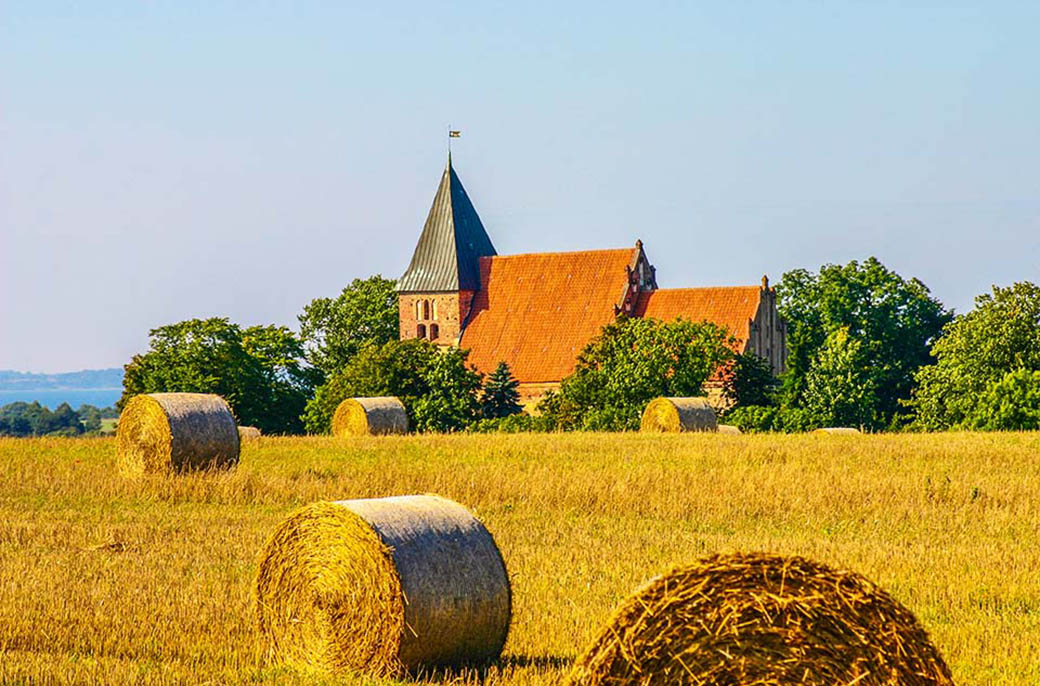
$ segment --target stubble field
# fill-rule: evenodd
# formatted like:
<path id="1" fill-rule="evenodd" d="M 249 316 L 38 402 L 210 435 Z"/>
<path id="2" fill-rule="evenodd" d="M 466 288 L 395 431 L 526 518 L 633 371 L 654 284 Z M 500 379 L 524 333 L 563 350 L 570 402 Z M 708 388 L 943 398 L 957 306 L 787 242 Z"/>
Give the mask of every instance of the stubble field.
<path id="1" fill-rule="evenodd" d="M 244 444 L 241 464 L 234 472 L 126 481 L 117 476 L 113 439 L 0 439 L 0 683 L 368 683 L 362 678 L 317 679 L 268 665 L 257 651 L 250 592 L 257 551 L 287 512 L 316 500 L 433 492 L 457 500 L 477 512 L 496 538 L 508 566 L 514 592 L 514 618 L 504 657 L 487 672 L 443 672 L 419 678 L 432 683 L 561 684 L 571 662 L 623 597 L 644 581 L 670 567 L 716 551 L 768 551 L 806 556 L 857 571 L 876 581 L 917 614 L 948 661 L 958 685 L 1040 684 L 1040 434 L 827 437 L 695 435 L 690 436 L 588 435 L 429 436 L 376 439 L 270 438 Z"/>

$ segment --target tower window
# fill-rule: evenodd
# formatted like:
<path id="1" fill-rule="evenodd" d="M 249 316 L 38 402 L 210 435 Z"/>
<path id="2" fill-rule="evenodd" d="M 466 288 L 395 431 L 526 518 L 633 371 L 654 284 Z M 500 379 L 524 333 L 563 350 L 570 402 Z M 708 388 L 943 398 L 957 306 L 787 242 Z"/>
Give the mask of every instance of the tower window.
<path id="1" fill-rule="evenodd" d="M 430 304 L 429 300 L 423 300 L 423 314 L 422 319 L 430 319 Z"/>
<path id="2" fill-rule="evenodd" d="M 415 303 L 415 316 L 417 320 L 422 318 L 421 306 L 422 307 L 421 301 L 417 300 Z"/>
<path id="3" fill-rule="evenodd" d="M 439 336 L 439 326 L 435 323 L 430 325 L 429 332 L 429 337 L 431 341 L 437 340 Z"/>
<path id="4" fill-rule="evenodd" d="M 426 339 L 426 326 L 423 324 L 418 324 L 417 329 L 417 338 L 422 339 Z"/>
<path id="5" fill-rule="evenodd" d="M 433 321 L 438 319 L 437 306 L 437 301 L 436 299 L 432 301 L 432 317 Z"/>

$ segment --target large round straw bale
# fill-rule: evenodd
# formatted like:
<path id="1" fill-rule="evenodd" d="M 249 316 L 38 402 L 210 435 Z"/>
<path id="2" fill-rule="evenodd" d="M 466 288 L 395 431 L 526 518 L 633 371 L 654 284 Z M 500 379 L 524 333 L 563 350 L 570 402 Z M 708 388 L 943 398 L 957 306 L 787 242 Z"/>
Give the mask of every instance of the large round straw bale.
<path id="1" fill-rule="evenodd" d="M 859 435 L 863 432 L 856 428 L 844 427 L 828 427 L 824 428 L 818 428 L 811 433 L 818 435 Z"/>
<path id="2" fill-rule="evenodd" d="M 404 405 L 395 397 L 346 398 L 337 408 L 332 420 L 332 435 L 337 436 L 352 436 L 398 434 L 408 432 L 408 419 Z"/>
<path id="3" fill-rule="evenodd" d="M 336 672 L 354 670 L 372 675 L 391 676 L 423 667 L 488 661 L 501 655 L 511 617 L 511 592 L 504 562 L 489 531 L 467 510 L 456 502 L 432 495 L 314 503 L 291 514 L 274 533 L 260 555 L 255 591 L 259 632 L 269 656 L 278 662 Z"/>
<path id="4" fill-rule="evenodd" d="M 840 683 L 861 686 L 952 686 L 951 672 L 915 617 L 887 593 L 856 573 L 835 570 L 803 558 L 758 554 L 717 555 L 657 577 L 624 601 L 600 635 L 576 662 L 569 679 L 571 686 L 654 686 L 668 684 L 759 684 L 771 686 L 833 686 Z"/>
<path id="5" fill-rule="evenodd" d="M 155 393 L 134 396 L 122 410 L 117 427 L 117 458 L 122 472 L 126 474 L 158 473 L 215 467 L 221 468 L 234 466 L 239 458 L 240 440 L 235 419 L 226 402 L 219 395 L 192 393 Z"/>
<path id="6" fill-rule="evenodd" d="M 238 426 L 238 432 L 241 440 L 255 440 L 260 438 L 262 434 L 261 430 L 259 428 L 250 426 Z"/>
<path id="7" fill-rule="evenodd" d="M 715 412 L 708 402 L 707 398 L 699 397 L 659 397 L 650 402 L 643 413 L 641 423 L 641 432 L 678 432 L 701 431 L 716 431 L 717 423 Z"/>
<path id="8" fill-rule="evenodd" d="M 717 427 L 717 432 L 727 434 L 743 434 L 740 428 L 733 425 L 729 425 L 719 424 Z"/>

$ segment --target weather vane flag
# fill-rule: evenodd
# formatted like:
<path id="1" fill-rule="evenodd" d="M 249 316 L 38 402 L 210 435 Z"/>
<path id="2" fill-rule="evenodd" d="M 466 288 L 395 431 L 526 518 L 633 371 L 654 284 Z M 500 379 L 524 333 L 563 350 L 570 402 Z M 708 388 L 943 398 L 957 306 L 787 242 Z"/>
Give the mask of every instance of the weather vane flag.
<path id="1" fill-rule="evenodd" d="M 461 137 L 461 130 L 452 130 L 449 124 L 448 131 L 448 152 L 450 157 L 451 149 L 451 139 Z"/>

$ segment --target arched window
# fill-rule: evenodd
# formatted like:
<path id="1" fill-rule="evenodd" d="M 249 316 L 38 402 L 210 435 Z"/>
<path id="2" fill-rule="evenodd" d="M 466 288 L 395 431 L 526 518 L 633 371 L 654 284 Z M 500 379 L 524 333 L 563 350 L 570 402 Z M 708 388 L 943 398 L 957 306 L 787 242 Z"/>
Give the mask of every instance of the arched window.
<path id="1" fill-rule="evenodd" d="M 416 313 L 415 316 L 417 320 L 422 318 L 422 314 L 421 307 L 422 305 L 420 299 L 415 302 Z"/>
<path id="2" fill-rule="evenodd" d="M 418 324 L 417 329 L 417 338 L 422 339 L 426 338 L 426 326 L 423 324 Z"/>
<path id="3" fill-rule="evenodd" d="M 438 325 L 434 323 L 430 325 L 430 330 L 429 328 L 430 335 L 429 337 L 431 341 L 437 340 L 439 336 L 439 329 Z"/>
<path id="4" fill-rule="evenodd" d="M 437 301 L 436 299 L 432 301 L 432 317 L 433 321 L 438 319 L 437 310 Z"/>
<path id="5" fill-rule="evenodd" d="M 423 316 L 422 318 L 427 320 L 430 319 L 430 304 L 429 300 L 423 300 Z"/>

